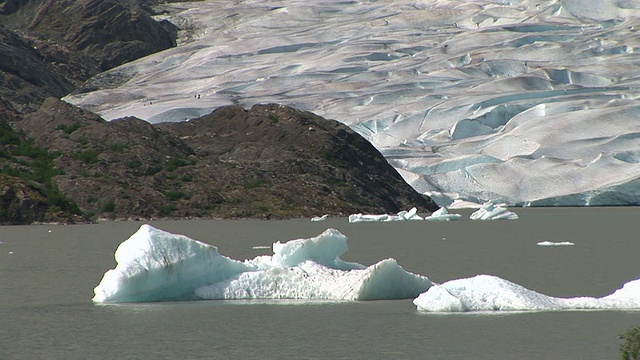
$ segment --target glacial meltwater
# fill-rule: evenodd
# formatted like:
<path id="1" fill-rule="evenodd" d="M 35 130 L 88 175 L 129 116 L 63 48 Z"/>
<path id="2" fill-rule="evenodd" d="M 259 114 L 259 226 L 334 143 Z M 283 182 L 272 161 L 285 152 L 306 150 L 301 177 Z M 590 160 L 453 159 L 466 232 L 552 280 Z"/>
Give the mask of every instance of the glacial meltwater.
<path id="1" fill-rule="evenodd" d="M 620 334 L 632 326 L 640 326 L 640 311 L 619 310 L 432 313 L 418 310 L 411 300 L 343 301 L 275 300 L 212 300 L 104 304 L 93 302 L 94 290 L 107 270 L 115 268 L 115 248 L 139 229 L 143 222 L 107 222 L 91 225 L 0 226 L 0 359 L 228 359 L 617 359 Z M 204 220 L 148 222 L 153 227 L 215 245 L 221 255 L 241 261 L 272 254 L 271 243 L 313 237 L 332 227 L 348 237 L 348 251 L 339 258 L 368 266 L 391 257 L 406 271 L 427 277 L 436 284 L 483 274 L 495 276 L 544 295 L 563 298 L 607 296 L 631 280 L 640 278 L 639 207 L 615 207 L 607 208 L 510 208 L 519 216 L 516 220 L 470 221 L 471 210 L 451 210 L 463 214 L 461 220 L 448 222 L 423 221 L 351 223 L 344 217 L 315 222 L 305 219 L 278 221 L 224 221 Z M 539 244 L 572 244 L 568 246 L 543 246 Z"/>

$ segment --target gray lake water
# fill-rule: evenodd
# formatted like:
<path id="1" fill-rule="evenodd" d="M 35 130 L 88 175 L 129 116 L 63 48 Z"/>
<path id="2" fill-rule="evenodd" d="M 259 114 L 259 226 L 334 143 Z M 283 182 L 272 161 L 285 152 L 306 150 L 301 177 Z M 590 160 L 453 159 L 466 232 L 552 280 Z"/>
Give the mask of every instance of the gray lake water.
<path id="1" fill-rule="evenodd" d="M 116 266 L 112 256 L 118 244 L 135 232 L 142 222 L 110 222 L 91 225 L 0 226 L 0 359 L 419 359 L 617 359 L 620 333 L 633 326 L 640 326 L 640 311 L 592 311 L 438 315 L 419 312 L 410 300 L 331 303 L 240 301 L 209 301 L 103 305 L 92 303 L 93 290 L 105 271 Z M 281 221 L 150 221 L 156 227 L 216 245 L 222 254 L 240 260 L 270 253 L 270 249 L 253 249 L 273 242 L 314 236 L 332 226 L 349 237 L 349 251 L 341 258 L 367 265 L 392 256 L 407 270 L 424 275 L 437 282 L 483 274 L 493 274 L 544 294 L 563 297 L 608 295 L 628 281 L 640 277 L 640 208 L 567 208 L 533 209 L 514 209 L 521 219 L 500 221 L 470 221 L 466 210 L 464 220 L 445 223 L 419 222 L 349 224 L 345 218 L 331 218 L 321 223 L 304 219 Z M 544 247 L 535 245 L 542 241 L 571 241 L 575 246 Z"/>

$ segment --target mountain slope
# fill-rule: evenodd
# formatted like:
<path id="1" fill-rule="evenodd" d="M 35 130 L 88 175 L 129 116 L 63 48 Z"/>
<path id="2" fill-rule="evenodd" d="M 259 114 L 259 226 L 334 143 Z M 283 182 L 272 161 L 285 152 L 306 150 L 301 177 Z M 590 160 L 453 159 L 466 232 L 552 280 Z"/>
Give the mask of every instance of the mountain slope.
<path id="1" fill-rule="evenodd" d="M 56 153 L 55 166 L 60 172 L 52 178 L 61 191 L 86 214 L 98 218 L 132 219 L 201 217 L 210 218 L 280 218 L 307 217 L 324 214 L 344 216 L 356 212 L 391 213 L 416 206 L 423 212 L 430 212 L 438 208 L 430 199 L 414 191 L 370 143 L 341 123 L 324 119 L 313 114 L 277 105 L 256 106 L 249 111 L 233 106 L 220 108 L 209 115 L 187 122 L 152 125 L 136 118 L 125 118 L 107 122 L 95 115 L 50 97 L 38 111 L 17 124 L 18 128 L 34 140 L 34 145 L 45 147 Z"/>

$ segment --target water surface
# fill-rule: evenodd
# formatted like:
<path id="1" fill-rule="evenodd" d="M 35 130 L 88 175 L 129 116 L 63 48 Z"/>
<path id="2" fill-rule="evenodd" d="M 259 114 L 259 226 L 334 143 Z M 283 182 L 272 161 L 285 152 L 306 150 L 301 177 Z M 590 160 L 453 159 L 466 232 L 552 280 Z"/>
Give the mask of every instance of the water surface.
<path id="1" fill-rule="evenodd" d="M 298 301 L 210 301 L 104 305 L 92 304 L 93 290 L 106 270 L 114 267 L 113 253 L 118 244 L 135 232 L 142 222 L 112 222 L 93 225 L 59 226 L 48 225 L 0 227 L 0 359 L 120 359 L 124 358 L 187 359 L 220 358 L 307 359 L 617 359 L 620 333 L 632 326 L 640 326 L 640 312 L 577 311 L 504 314 L 428 314 L 417 311 L 411 300 L 307 303 Z M 567 297 L 608 295 L 627 281 L 640 277 L 637 255 L 640 251 L 638 208 L 554 208 L 550 209 L 516 209 L 519 220 L 482 222 L 468 220 L 468 210 L 463 221 L 444 223 L 423 222 L 350 224 L 343 217 L 315 223 L 305 219 L 281 221 L 153 221 L 156 227 L 216 245 L 222 254 L 240 260 L 270 253 L 270 249 L 253 249 L 273 242 L 317 235 L 330 226 L 338 229 L 349 237 L 349 251 L 342 259 L 368 265 L 392 256 L 407 270 L 427 276 L 435 283 L 480 274 L 496 275 L 547 295 Z M 575 246 L 544 247 L 535 245 L 542 241 L 571 241 Z"/>

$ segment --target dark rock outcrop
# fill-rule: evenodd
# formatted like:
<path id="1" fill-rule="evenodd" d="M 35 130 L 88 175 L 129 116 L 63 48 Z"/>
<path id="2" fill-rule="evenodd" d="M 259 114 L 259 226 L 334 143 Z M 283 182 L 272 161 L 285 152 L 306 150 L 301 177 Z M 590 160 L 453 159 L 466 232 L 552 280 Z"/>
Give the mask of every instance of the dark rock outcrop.
<path id="1" fill-rule="evenodd" d="M 17 119 L 20 115 L 36 111 L 45 98 L 52 96 L 61 97 L 75 88 L 72 82 L 57 74 L 54 67 L 42 58 L 38 52 L 22 38 L 12 31 L 5 28 L 0 27 L 0 100 L 0 119 L 11 121 Z"/>
<path id="2" fill-rule="evenodd" d="M 175 42 L 166 28 L 154 20 L 132 2 L 125 2 L 114 0 L 48 0 L 42 2 L 38 7 L 34 18 L 27 28 L 36 36 L 43 39 L 54 40 L 97 61 L 102 72 L 119 65 L 156 52 L 175 46 Z"/>
<path id="3" fill-rule="evenodd" d="M 152 125 L 136 118 L 127 118 L 106 122 L 91 113 L 50 97 L 39 110 L 19 123 L 20 129 L 34 139 L 36 145 L 46 146 L 58 154 L 54 164 L 61 172 L 53 178 L 57 187 L 86 214 L 101 218 L 178 218 L 193 217 L 216 218 L 281 218 L 304 217 L 327 214 L 344 216 L 355 212 L 390 213 L 416 206 L 424 213 L 438 208 L 430 199 L 415 192 L 386 161 L 378 151 L 362 137 L 341 123 L 279 105 L 257 105 L 248 111 L 234 106 L 220 108 L 209 115 L 187 122 Z"/>
<path id="4" fill-rule="evenodd" d="M 166 123 L 157 125 L 162 129 L 170 129 L 195 151 L 197 158 L 209 166 L 216 166 L 221 170 L 211 174 L 216 178 L 204 179 L 225 198 L 254 204 L 256 209 L 238 209 L 223 203 L 218 206 L 224 214 L 253 215 L 285 217 L 294 215 L 307 216 L 322 214 L 345 215 L 357 212 L 380 213 L 392 213 L 415 206 L 425 212 L 436 210 L 437 206 L 430 199 L 419 194 L 405 182 L 397 172 L 371 144 L 344 124 L 285 106 L 273 105 L 256 105 L 248 111 L 236 106 L 223 107 L 206 116 L 183 123 Z"/>
<path id="5" fill-rule="evenodd" d="M 12 120 L 37 110 L 46 97 L 61 97 L 71 92 L 92 76 L 106 70 L 150 54 L 175 46 L 176 28 L 167 22 L 156 22 L 149 13 L 149 1 L 139 0 L 9 0 L 0 3 L 0 120 Z"/>
<path id="6" fill-rule="evenodd" d="M 40 215 L 45 213 L 47 205 L 45 197 L 36 187 L 24 180 L 16 177 L 12 177 L 0 174 L 0 223 L 5 224 L 18 224 L 31 223 L 46 219 Z"/>

